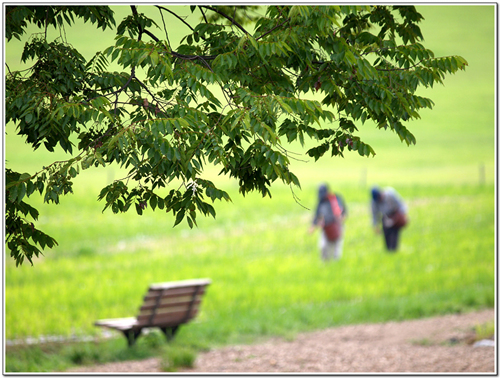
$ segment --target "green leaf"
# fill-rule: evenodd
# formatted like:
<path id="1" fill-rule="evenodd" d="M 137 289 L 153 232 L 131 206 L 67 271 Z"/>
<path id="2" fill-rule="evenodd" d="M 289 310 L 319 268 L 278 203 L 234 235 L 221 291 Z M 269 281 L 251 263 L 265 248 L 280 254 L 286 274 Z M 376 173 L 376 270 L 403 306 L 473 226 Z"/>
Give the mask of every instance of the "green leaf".
<path id="1" fill-rule="evenodd" d="M 155 209 L 157 205 L 157 197 L 156 195 L 152 195 L 149 201 L 150 205 L 153 211 L 154 209 L 155 211 Z"/>
<path id="2" fill-rule="evenodd" d="M 19 185 L 18 195 L 17 198 L 17 202 L 21 202 L 26 194 L 27 188 L 26 184 L 24 182 Z"/>
<path id="3" fill-rule="evenodd" d="M 357 61 L 356 58 L 353 53 L 349 50 L 348 49 L 345 53 L 345 57 L 350 64 L 352 65 L 356 64 Z M 345 59 L 344 60 L 345 62 Z"/>
<path id="4" fill-rule="evenodd" d="M 183 210 L 178 211 L 176 215 L 176 219 L 174 225 L 174 227 L 180 223 L 183 219 L 185 214 L 185 210 L 181 209 Z"/>
<path id="5" fill-rule="evenodd" d="M 150 55 L 151 63 L 153 67 L 157 66 L 159 62 L 159 55 L 157 50 L 153 50 Z"/>
<path id="6" fill-rule="evenodd" d="M 13 187 L 9 189 L 9 199 L 11 202 L 15 202 L 18 196 L 18 186 L 13 186 Z"/>
<path id="7" fill-rule="evenodd" d="M 137 60 L 137 65 L 141 65 L 141 64 L 149 55 L 149 51 L 144 51 L 139 57 Z"/>

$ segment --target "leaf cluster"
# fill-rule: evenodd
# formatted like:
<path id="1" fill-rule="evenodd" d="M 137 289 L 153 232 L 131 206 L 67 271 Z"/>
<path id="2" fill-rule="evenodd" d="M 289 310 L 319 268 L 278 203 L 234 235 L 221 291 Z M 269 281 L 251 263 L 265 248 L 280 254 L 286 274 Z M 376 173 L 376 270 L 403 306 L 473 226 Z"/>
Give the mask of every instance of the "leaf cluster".
<path id="1" fill-rule="evenodd" d="M 113 12 L 109 7 L 103 6 L 6 6 L 5 13 L 5 36 L 9 42 L 12 38 L 22 39 L 20 38 L 26 31 L 27 26 L 31 23 L 41 28 L 46 28 L 50 25 L 56 28 L 66 25 L 71 26 L 74 22 L 75 18 L 81 18 L 86 23 L 88 22 L 96 25 L 103 30 L 115 26 Z"/>
<path id="2" fill-rule="evenodd" d="M 10 251 L 10 255 L 16 262 L 16 266 L 21 265 L 26 257 L 31 264 L 33 264 L 33 256 L 39 257 L 42 249 L 54 247 L 57 243 L 53 238 L 36 228 L 33 222 L 38 220 L 39 213 L 37 209 L 33 207 L 23 200 L 25 197 L 29 197 L 36 189 L 43 193 L 43 183 L 27 181 L 29 174 L 24 174 L 20 175 L 7 168 L 5 174 L 7 183 L 5 200 L 6 216 L 6 242 L 7 246 Z M 18 183 L 18 185 L 13 185 L 13 183 Z"/>

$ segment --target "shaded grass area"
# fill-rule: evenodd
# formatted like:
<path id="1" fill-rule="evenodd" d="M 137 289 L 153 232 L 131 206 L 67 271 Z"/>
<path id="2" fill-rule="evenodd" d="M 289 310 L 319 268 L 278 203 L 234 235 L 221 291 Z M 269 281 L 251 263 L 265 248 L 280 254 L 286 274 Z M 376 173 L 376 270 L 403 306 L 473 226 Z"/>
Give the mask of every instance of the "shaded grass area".
<path id="1" fill-rule="evenodd" d="M 8 358 L 5 365 L 5 372 L 38 372 L 42 373 L 67 370 L 74 366 L 91 365 L 102 363 L 119 362 L 131 360 L 137 360 L 161 356 L 161 370 L 166 371 L 175 371 L 180 367 L 192 367 L 197 352 L 207 348 L 200 345 L 183 344 L 179 346 L 177 342 L 166 344 L 159 332 L 151 332 L 141 338 L 133 348 L 124 348 L 120 339 L 113 339 L 102 342 L 35 345 L 31 347 L 18 347 L 7 351 Z"/>

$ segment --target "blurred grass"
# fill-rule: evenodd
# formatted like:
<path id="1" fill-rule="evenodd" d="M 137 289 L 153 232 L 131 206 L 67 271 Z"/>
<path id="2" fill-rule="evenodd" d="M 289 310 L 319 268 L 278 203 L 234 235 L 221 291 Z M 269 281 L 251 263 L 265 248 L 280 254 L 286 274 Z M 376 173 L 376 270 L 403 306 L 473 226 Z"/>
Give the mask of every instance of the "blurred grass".
<path id="1" fill-rule="evenodd" d="M 40 211 L 39 227 L 57 239 L 60 246 L 46 252 L 34 265 L 17 268 L 8 255 L 5 259 L 5 335 L 7 339 L 46 335 L 96 334 L 98 330 L 91 324 L 98 318 L 133 316 L 148 285 L 154 282 L 209 276 L 212 280 L 197 320 L 179 331 L 180 343 L 195 340 L 212 345 L 254 340 L 258 337 L 274 334 L 290 337 L 295 332 L 344 324 L 411 318 L 494 306 L 495 248 L 495 228 L 494 7 L 482 5 L 418 6 L 425 18 L 421 26 L 426 46 L 439 55 L 461 54 L 469 63 L 467 70 L 445 78 L 445 84 L 422 92 L 436 103 L 433 111 L 423 111 L 421 120 L 408 125 L 417 138 L 417 145 L 409 147 L 401 143 L 394 133 L 377 130 L 368 123 L 361 128 L 361 136 L 376 149 L 377 157 L 368 159 L 350 153 L 343 159 L 324 158 L 317 162 L 294 161 L 291 168 L 301 180 L 302 190 L 295 188 L 300 204 L 296 202 L 289 188 L 279 183 L 272 189 L 273 199 L 263 198 L 256 194 L 240 197 L 235 181 L 217 176 L 217 169 L 209 169 L 205 178 L 212 179 L 231 194 L 233 203 L 216 203 L 217 219 L 198 218 L 199 228 L 190 230 L 184 225 L 172 229 L 174 220 L 170 214 L 147 211 L 141 217 L 132 212 L 118 215 L 101 211 L 104 205 L 96 201 L 100 188 L 125 174 L 116 167 L 87 171 L 75 179 L 74 194 L 63 198 L 59 206 L 42 204 L 39 197 L 29 199 Z M 343 257 L 338 263 L 326 265 L 320 262 L 316 238 L 305 234 L 315 205 L 317 184 L 325 180 L 345 197 L 350 211 Z M 384 252 L 381 239 L 372 233 L 368 210 L 368 188 L 373 184 L 394 186 L 409 204 L 411 224 L 403 233 L 401 251 L 393 256 Z M 7 125 L 5 142 L 7 166 L 21 172 L 35 172 L 54 160 L 66 158 L 61 151 L 51 154 L 42 150 L 34 152 L 16 135 L 13 125 Z M 101 35 L 90 45 L 83 25 L 66 30 L 72 44 L 88 51 L 102 50 L 112 43 L 113 34 Z M 15 68 L 16 43 L 6 45 L 6 58 L 11 68 Z M 304 153 L 301 147 L 289 146 L 292 151 Z M 127 8 L 115 7 L 124 14 Z"/>
<path id="2" fill-rule="evenodd" d="M 6 298 L 7 338 L 46 334 L 97 333 L 91 323 L 98 318 L 133 316 L 149 283 L 196 277 L 210 277 L 214 283 L 209 289 L 197 324 L 185 328 L 185 332 L 195 332 L 198 339 L 222 343 L 237 337 L 283 332 L 291 326 L 300 329 L 318 328 L 351 322 L 413 317 L 493 305 L 494 253 L 494 221 L 493 186 L 472 187 L 467 190 L 450 190 L 447 195 L 424 196 L 428 188 L 415 189 L 406 195 L 410 208 L 411 226 L 403 232 L 401 251 L 395 256 L 384 254 L 382 240 L 371 232 L 367 204 L 350 200 L 344 258 L 337 264 L 323 265 L 319 259 L 315 238 L 305 234 L 311 216 L 305 209 L 293 210 L 286 192 L 272 200 L 252 199 L 253 208 L 239 207 L 240 212 L 226 215 L 224 223 L 210 222 L 193 231 L 181 230 L 140 239 L 138 231 L 132 237 L 121 239 L 123 246 L 110 244 L 102 248 L 89 246 L 87 250 L 77 249 L 66 257 L 63 249 L 35 262 L 35 266 L 8 267 Z M 387 305 L 386 310 L 368 311 L 380 300 Z M 242 216 L 247 209 L 251 216 Z M 358 309 L 346 310 L 352 306 Z"/>

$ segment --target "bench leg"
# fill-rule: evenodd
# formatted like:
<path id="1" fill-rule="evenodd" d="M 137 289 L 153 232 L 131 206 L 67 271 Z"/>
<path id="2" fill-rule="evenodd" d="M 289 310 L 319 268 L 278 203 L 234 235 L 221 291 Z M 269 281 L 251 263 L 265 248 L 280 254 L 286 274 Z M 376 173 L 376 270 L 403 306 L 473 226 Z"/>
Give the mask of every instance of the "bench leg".
<path id="1" fill-rule="evenodd" d="M 167 341 L 171 341 L 174 337 L 179 327 L 180 326 L 175 326 L 173 327 L 162 327 L 160 328 L 161 330 L 165 335 L 167 339 Z"/>
<path id="2" fill-rule="evenodd" d="M 130 347 L 135 344 L 136 341 L 140 335 L 142 330 L 140 329 L 138 330 L 130 330 L 122 331 L 126 338 L 128 343 L 129 348 Z"/>

